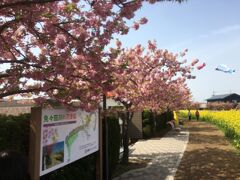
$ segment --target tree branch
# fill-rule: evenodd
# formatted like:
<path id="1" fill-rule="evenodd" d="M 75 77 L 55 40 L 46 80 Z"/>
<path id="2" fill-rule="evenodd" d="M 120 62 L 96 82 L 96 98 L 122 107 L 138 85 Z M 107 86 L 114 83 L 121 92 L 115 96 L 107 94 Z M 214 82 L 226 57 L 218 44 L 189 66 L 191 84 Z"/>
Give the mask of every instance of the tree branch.
<path id="1" fill-rule="evenodd" d="M 42 88 L 28 88 L 30 89 L 26 89 L 20 90 L 21 89 L 17 90 L 14 90 L 6 92 L 0 93 L 0 98 L 1 98 L 12 95 L 27 93 L 34 92 L 38 92 L 42 91 Z M 51 87 L 48 89 L 43 91 L 45 92 L 55 89 L 60 89 L 62 88 L 55 87 Z"/>
<path id="2" fill-rule="evenodd" d="M 65 29 L 60 26 L 56 25 L 55 26 L 65 33 L 69 36 L 74 40 L 78 42 L 79 41 L 78 38 L 77 38 L 70 33 Z"/>
<path id="3" fill-rule="evenodd" d="M 3 93 L 0 93 L 0 98 L 1 98 L 12 95 L 26 93 L 33 92 L 37 92 L 41 90 L 40 88 L 33 88 L 31 89 L 18 90 L 14 90 Z"/>
<path id="4" fill-rule="evenodd" d="M 0 74 L 0 79 L 3 78 L 10 77 L 11 75 L 7 73 L 3 73 L 5 74 Z"/>
<path id="5" fill-rule="evenodd" d="M 12 20 L 7 22 L 0 26 L 0 34 L 7 28 L 12 24 L 14 24 L 14 23 L 19 21 L 19 19 L 14 19 Z"/>
<path id="6" fill-rule="evenodd" d="M 5 44 L 9 52 L 11 53 L 15 60 L 17 60 L 17 59 L 15 55 L 12 51 L 5 39 L 0 35 L 0 37 Z"/>
<path id="7" fill-rule="evenodd" d="M 43 67 L 36 64 L 30 64 L 26 63 L 26 60 L 29 58 L 25 58 L 21 60 L 0 60 L 0 64 L 9 63 L 14 63 L 21 64 L 25 65 L 29 67 L 33 67 L 42 69 Z"/>

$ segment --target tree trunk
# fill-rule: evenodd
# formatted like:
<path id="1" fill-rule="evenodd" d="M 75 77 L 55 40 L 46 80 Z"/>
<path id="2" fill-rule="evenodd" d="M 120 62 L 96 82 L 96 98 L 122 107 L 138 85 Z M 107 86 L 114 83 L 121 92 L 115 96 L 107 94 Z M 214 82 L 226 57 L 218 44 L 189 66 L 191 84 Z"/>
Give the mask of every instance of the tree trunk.
<path id="1" fill-rule="evenodd" d="M 126 110 L 127 108 L 126 113 L 126 118 L 123 122 L 123 154 L 122 163 L 124 164 L 128 164 L 129 158 L 129 147 L 128 149 L 129 141 L 129 136 L 128 132 L 130 119 L 130 113 L 127 107 Z"/>
<path id="2" fill-rule="evenodd" d="M 153 131 L 154 135 L 156 132 L 156 118 L 157 114 L 155 110 L 153 113 L 153 126 L 154 126 Z"/>
<path id="3" fill-rule="evenodd" d="M 155 115 L 153 111 L 151 109 L 150 111 L 149 122 L 150 124 L 151 136 L 154 136 L 155 132 L 154 130 L 155 128 Z"/>

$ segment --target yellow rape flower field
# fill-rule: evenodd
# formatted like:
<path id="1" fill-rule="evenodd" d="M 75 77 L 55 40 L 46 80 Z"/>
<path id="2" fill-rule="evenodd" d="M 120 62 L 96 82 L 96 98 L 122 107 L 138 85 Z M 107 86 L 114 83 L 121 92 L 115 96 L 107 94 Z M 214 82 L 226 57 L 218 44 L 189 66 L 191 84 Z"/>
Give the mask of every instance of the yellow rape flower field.
<path id="1" fill-rule="evenodd" d="M 200 116 L 200 120 L 209 122 L 215 124 L 221 129 L 224 131 L 226 137 L 229 138 L 234 145 L 235 147 L 240 148 L 240 111 L 238 110 L 219 111 L 201 110 L 200 112 L 199 110 Z M 186 110 L 181 110 L 180 112 L 180 116 L 186 118 L 187 116 L 188 111 Z M 193 109 L 191 112 L 193 118 L 195 118 L 195 114 L 194 116 L 195 111 Z"/>

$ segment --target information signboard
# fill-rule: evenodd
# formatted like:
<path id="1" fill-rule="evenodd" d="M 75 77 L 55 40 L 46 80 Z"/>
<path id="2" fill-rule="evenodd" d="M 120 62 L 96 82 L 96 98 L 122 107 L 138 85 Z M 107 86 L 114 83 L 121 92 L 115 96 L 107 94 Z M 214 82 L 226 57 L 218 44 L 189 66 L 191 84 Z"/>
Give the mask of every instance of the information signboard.
<path id="1" fill-rule="evenodd" d="M 98 151 L 99 147 L 99 122 L 98 111 L 90 112 L 90 113 L 80 110 L 76 110 L 72 111 L 65 109 L 42 109 L 41 124 L 40 159 L 40 176 L 41 176 L 57 169 L 97 151 Z"/>

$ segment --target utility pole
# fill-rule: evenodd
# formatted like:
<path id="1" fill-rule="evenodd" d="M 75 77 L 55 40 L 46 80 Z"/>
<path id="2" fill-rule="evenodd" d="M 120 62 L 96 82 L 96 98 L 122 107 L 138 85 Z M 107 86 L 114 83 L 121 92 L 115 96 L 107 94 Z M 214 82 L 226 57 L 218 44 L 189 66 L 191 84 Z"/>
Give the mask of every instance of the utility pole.
<path id="1" fill-rule="evenodd" d="M 216 93 L 213 89 L 213 95 L 211 96 L 215 96 L 215 92 Z"/>

